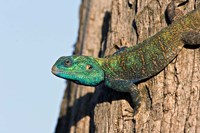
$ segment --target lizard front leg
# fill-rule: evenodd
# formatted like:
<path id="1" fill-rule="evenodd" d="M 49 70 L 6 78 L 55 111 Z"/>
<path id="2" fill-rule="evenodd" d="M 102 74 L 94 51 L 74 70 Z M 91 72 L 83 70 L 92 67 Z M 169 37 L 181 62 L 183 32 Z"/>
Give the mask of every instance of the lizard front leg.
<path id="1" fill-rule="evenodd" d="M 131 80 L 115 79 L 106 79 L 105 81 L 105 85 L 110 88 L 114 89 L 114 90 L 122 92 L 126 92 L 130 93 L 134 108 L 134 112 L 136 112 L 140 105 L 140 93 L 137 87 Z"/>

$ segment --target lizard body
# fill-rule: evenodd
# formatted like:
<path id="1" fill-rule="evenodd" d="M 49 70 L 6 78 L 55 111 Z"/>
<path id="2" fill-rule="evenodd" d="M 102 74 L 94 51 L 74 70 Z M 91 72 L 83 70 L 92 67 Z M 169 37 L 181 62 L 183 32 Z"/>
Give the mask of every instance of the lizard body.
<path id="1" fill-rule="evenodd" d="M 103 67 L 104 71 L 107 71 L 112 78 L 120 78 L 129 80 L 133 80 L 133 82 L 137 82 L 146 78 L 148 78 L 156 74 L 165 68 L 178 54 L 185 44 L 183 36 L 185 37 L 184 34 L 188 33 L 187 35 L 194 33 L 190 31 L 196 31 L 196 32 L 200 31 L 200 10 L 196 10 L 188 14 L 182 18 L 175 22 L 169 26 L 163 29 L 159 32 L 158 33 L 135 46 L 128 48 L 127 48 L 121 52 L 108 58 L 104 59 L 102 67 Z"/>
<path id="2" fill-rule="evenodd" d="M 130 93 L 134 102 L 137 103 L 140 101 L 138 95 L 139 93 L 135 84 L 143 80 L 151 77 L 155 75 L 164 69 L 178 54 L 185 44 L 192 45 L 200 44 L 200 7 L 179 19 L 156 34 L 135 46 L 123 49 L 122 49 L 111 56 L 103 58 L 96 58 L 88 56 L 66 56 L 59 58 L 52 68 L 52 73 L 59 77 L 73 81 L 79 84 L 90 86 L 96 86 L 103 82 L 106 86 L 118 91 Z"/>

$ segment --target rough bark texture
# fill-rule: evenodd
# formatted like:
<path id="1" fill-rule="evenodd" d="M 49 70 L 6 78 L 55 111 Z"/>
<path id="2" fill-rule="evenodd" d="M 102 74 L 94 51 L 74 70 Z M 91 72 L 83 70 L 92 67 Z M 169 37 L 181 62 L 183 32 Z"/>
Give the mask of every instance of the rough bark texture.
<path id="1" fill-rule="evenodd" d="M 110 133 L 155 132 L 162 132 L 166 133 L 171 132 L 187 132 L 196 133 L 200 132 L 200 52 L 199 48 L 195 49 L 187 48 L 183 48 L 183 49 L 176 59 L 161 72 L 156 76 L 146 81 L 139 84 L 138 86 L 141 91 L 142 101 L 137 114 L 133 116 L 133 111 L 129 94 L 117 92 L 102 85 L 95 88 L 82 86 L 69 82 L 61 105 L 61 109 L 56 130 L 57 133 L 65 133 L 69 132 L 84 133 L 92 132 L 103 133 Z M 80 19 L 79 36 L 76 45 L 75 54 L 95 56 L 94 57 L 109 55 L 116 51 L 115 46 L 133 46 L 158 32 L 161 29 L 166 26 L 166 22 L 164 13 L 169 0 L 82 0 L 82 4 L 80 8 Z M 182 3 L 179 7 L 185 14 L 193 9 L 199 1 L 191 0 L 189 2 L 182 0 L 177 0 L 176 3 Z"/>

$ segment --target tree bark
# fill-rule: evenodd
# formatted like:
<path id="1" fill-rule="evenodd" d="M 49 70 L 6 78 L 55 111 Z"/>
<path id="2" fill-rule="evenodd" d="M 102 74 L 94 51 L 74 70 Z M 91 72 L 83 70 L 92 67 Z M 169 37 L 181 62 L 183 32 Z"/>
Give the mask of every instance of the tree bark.
<path id="1" fill-rule="evenodd" d="M 102 85 L 100 85 L 96 88 L 77 85 L 71 82 L 67 82 L 67 87 L 62 101 L 60 114 L 56 129 L 56 133 L 65 133 L 69 132 L 84 133 L 92 132 L 103 133 L 110 133 L 155 132 L 162 132 L 166 133 L 171 132 L 187 132 L 196 133 L 200 132 L 200 52 L 199 48 L 195 49 L 183 48 L 179 55 L 161 72 L 157 75 L 146 81 L 138 84 L 138 87 L 141 92 L 142 99 L 140 108 L 135 116 L 133 116 L 133 110 L 130 97 L 128 93 L 117 92 Z M 83 0 L 80 9 L 80 21 L 79 34 L 74 54 L 79 55 L 84 55 L 97 57 L 101 57 L 112 54 L 116 51 L 116 47 L 129 46 L 133 46 L 158 32 L 163 28 L 167 26 L 164 13 L 169 2 L 169 0 Z M 193 9 L 200 0 L 193 0 L 189 1 L 185 0 L 177 0 L 176 3 L 180 3 L 179 8 L 185 14 Z"/>

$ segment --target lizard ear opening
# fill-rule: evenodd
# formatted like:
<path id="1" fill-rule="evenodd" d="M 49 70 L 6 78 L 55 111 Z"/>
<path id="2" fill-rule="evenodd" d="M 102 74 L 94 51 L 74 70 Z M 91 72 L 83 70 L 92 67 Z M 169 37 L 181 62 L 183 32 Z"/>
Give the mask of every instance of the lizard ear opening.
<path id="1" fill-rule="evenodd" d="M 86 65 L 86 70 L 91 70 L 93 68 L 92 65 Z"/>

